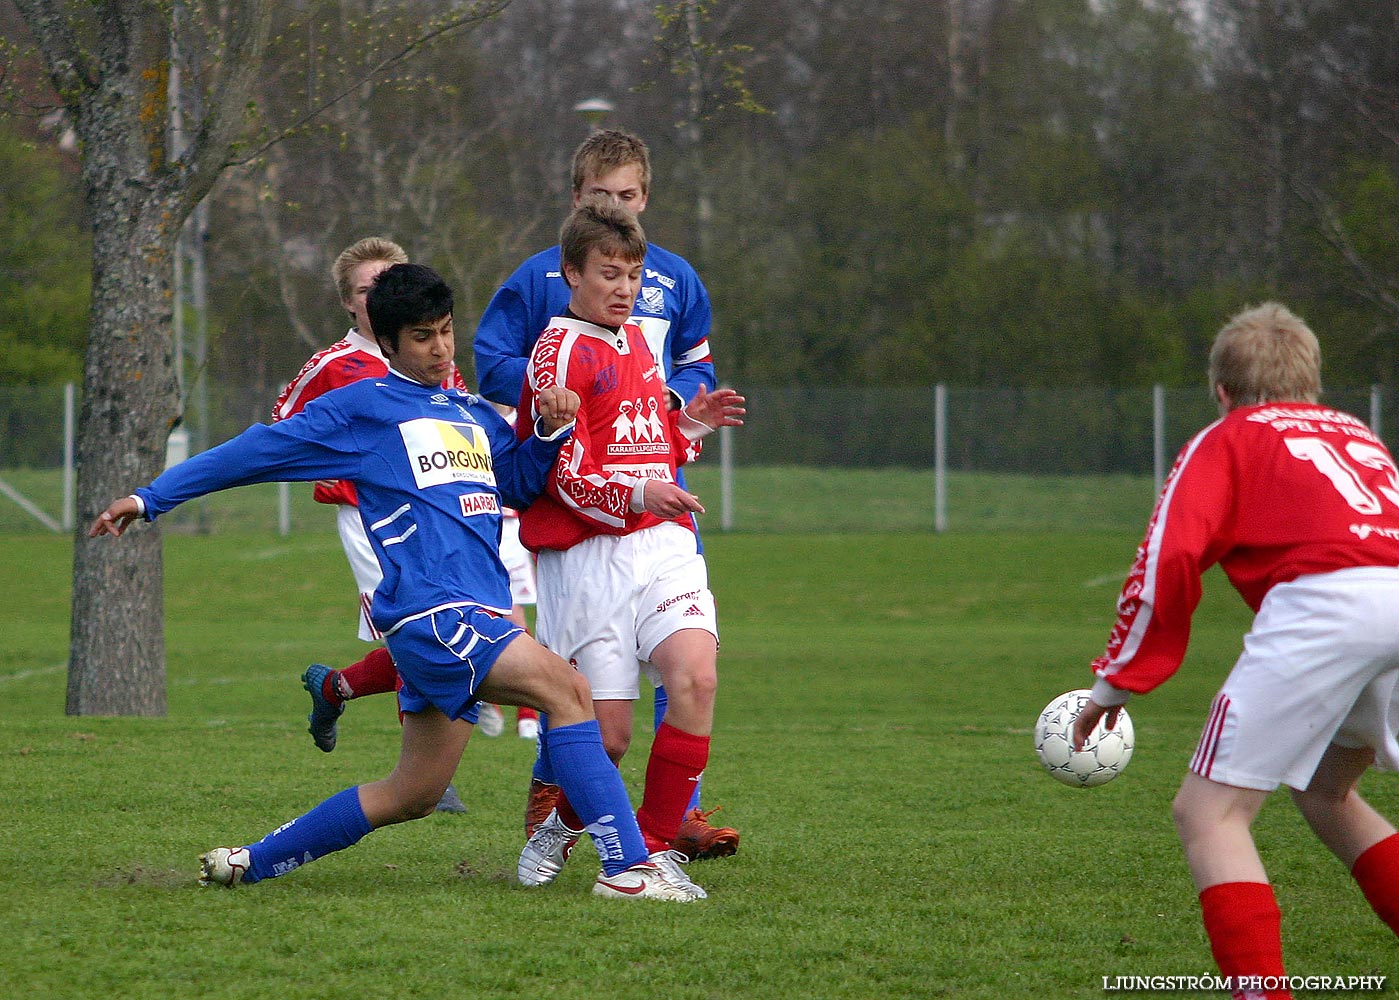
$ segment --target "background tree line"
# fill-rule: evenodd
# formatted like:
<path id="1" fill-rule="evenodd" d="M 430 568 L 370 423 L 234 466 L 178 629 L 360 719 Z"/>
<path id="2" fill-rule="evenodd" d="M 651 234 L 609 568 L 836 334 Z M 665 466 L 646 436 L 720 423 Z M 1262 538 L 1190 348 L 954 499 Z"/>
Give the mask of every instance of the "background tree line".
<path id="1" fill-rule="evenodd" d="M 617 106 L 608 122 L 640 132 L 651 144 L 656 172 L 647 233 L 697 264 L 715 301 L 715 360 L 734 383 L 1082 385 L 1199 382 L 1207 342 L 1221 320 L 1244 302 L 1277 295 L 1310 319 L 1324 342 L 1328 384 L 1394 383 L 1399 309 L 1399 7 L 1302 0 L 748 0 L 513 0 L 475 32 L 431 42 L 388 74 L 372 75 L 385 38 L 451 10 L 452 0 L 301 0 L 279 6 L 252 100 L 261 116 L 298 125 L 278 143 L 248 142 L 208 196 L 209 376 L 214 383 L 278 384 L 346 327 L 326 276 L 333 253 L 360 234 L 387 233 L 448 275 L 458 291 L 460 327 L 468 331 L 496 285 L 526 254 L 551 242 L 568 202 L 567 157 L 588 126 L 572 109 L 579 99 L 603 95 Z M 90 243 L 73 157 L 57 146 L 63 124 L 13 105 L 1 126 L 0 382 L 72 379 L 81 367 Z M 22 42 L 23 24 L 6 2 L 4 37 Z"/>

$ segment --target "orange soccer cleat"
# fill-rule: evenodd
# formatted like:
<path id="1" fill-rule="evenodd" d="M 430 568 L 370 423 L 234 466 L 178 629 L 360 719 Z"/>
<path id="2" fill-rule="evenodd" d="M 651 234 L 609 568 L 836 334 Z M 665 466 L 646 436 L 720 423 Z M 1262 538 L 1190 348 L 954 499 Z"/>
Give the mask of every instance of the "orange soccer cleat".
<path id="1" fill-rule="evenodd" d="M 720 806 L 706 812 L 697 807 L 689 810 L 681 823 L 677 837 L 672 843 L 672 849 L 693 861 L 710 860 L 730 856 L 737 852 L 740 836 L 738 831 L 729 827 L 717 827 L 708 822 L 708 817 L 719 811 Z"/>

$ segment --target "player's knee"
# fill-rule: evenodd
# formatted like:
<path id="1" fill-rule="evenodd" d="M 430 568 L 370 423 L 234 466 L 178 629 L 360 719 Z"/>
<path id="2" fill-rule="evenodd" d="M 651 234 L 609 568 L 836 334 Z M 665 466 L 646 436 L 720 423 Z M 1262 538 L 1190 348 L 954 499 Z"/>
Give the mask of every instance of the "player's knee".
<path id="1" fill-rule="evenodd" d="M 631 732 L 618 733 L 614 732 L 604 732 L 603 737 L 604 749 L 610 759 L 615 763 L 620 762 L 629 749 L 631 738 Z"/>
<path id="2" fill-rule="evenodd" d="M 701 665 L 679 672 L 667 680 L 666 688 L 670 702 L 679 706 L 685 706 L 708 710 L 712 710 L 717 694 L 717 671 L 713 663 Z"/>
<path id="3" fill-rule="evenodd" d="M 445 786 L 441 788 L 431 788 L 424 786 L 414 786 L 401 790 L 395 803 L 395 814 L 390 821 L 394 823 L 411 821 L 432 815 L 445 790 Z"/>
<path id="4" fill-rule="evenodd" d="M 568 663 L 550 652 L 540 665 L 541 684 L 545 710 L 552 716 L 575 718 L 581 715 L 592 716 L 592 695 L 587 679 Z"/>

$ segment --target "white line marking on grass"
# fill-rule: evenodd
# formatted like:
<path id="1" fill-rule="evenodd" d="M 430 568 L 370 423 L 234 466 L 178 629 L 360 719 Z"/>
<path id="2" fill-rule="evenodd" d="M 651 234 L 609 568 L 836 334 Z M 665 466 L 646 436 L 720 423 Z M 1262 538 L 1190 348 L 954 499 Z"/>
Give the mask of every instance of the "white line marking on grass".
<path id="1" fill-rule="evenodd" d="M 55 666 L 30 670 L 8 675 L 0 675 L 0 682 L 23 680 L 39 676 L 45 676 L 66 671 L 68 665 L 64 663 Z"/>
<path id="2" fill-rule="evenodd" d="M 1125 579 L 1125 573 L 1121 571 L 1117 571 L 1092 578 L 1084 582 L 1082 586 L 1087 589 L 1097 588 L 1111 584 L 1116 584 L 1120 585 Z"/>

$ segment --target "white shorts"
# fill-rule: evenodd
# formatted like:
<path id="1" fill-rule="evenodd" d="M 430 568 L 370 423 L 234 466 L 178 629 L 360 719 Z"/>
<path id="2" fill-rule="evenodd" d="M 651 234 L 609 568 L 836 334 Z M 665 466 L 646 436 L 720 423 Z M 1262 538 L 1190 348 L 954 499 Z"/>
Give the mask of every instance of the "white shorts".
<path id="1" fill-rule="evenodd" d="M 520 525 L 518 517 L 506 516 L 502 518 L 502 534 L 500 546 L 500 556 L 509 575 L 512 603 L 516 605 L 532 605 L 536 603 L 536 586 L 534 556 L 520 543 Z"/>
<path id="2" fill-rule="evenodd" d="M 1244 641 L 1244 650 L 1217 696 L 1190 768 L 1202 777 L 1231 786 L 1270 791 L 1282 784 L 1305 790 L 1329 744 L 1352 748 L 1373 748 L 1378 768 L 1399 771 L 1399 626 L 1399 569 L 1379 567 L 1349 569 L 1307 576 L 1275 587 L 1268 593 Z"/>
<path id="3" fill-rule="evenodd" d="M 535 633 L 541 643 L 572 663 L 587 677 L 596 700 L 636 700 L 639 696 L 642 672 L 656 685 L 660 683 L 659 675 L 649 660 L 656 647 L 669 636 L 684 629 L 701 628 L 718 638 L 714 601 L 707 584 L 707 567 L 696 549 L 696 535 L 684 527 L 668 522 L 623 536 L 599 534 L 563 551 L 541 550 L 537 559 L 539 592 Z"/>
<path id="4" fill-rule="evenodd" d="M 337 505 L 337 527 L 343 547 L 355 579 L 359 597 L 359 616 L 358 636 L 361 640 L 372 642 L 381 640 L 382 636 L 369 620 L 373 594 L 382 579 L 382 571 L 366 533 L 357 507 L 346 504 Z"/>

